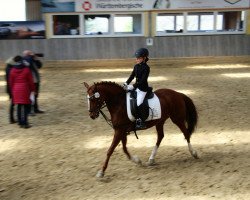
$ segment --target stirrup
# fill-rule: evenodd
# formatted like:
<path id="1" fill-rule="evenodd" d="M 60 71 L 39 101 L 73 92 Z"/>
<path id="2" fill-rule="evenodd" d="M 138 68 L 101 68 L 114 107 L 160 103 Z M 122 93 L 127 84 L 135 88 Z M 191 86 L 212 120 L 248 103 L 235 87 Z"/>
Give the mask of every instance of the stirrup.
<path id="1" fill-rule="evenodd" d="M 137 119 L 136 120 L 136 128 L 137 130 L 141 129 L 145 129 L 146 127 L 145 123 L 139 118 Z"/>

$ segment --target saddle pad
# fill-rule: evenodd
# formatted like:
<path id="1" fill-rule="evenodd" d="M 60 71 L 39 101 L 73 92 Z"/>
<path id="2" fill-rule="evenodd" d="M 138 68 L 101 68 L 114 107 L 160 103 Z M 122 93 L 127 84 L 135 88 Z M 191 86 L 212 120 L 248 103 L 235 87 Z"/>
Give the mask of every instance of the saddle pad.
<path id="1" fill-rule="evenodd" d="M 148 99 L 149 111 L 149 115 L 147 119 L 145 120 L 148 121 L 153 120 L 161 118 L 161 107 L 160 102 L 158 97 L 154 94 L 154 97 L 150 99 Z M 135 121 L 135 119 L 131 112 L 130 97 L 130 92 L 127 92 L 126 97 L 127 109 L 127 113 L 128 117 L 131 121 Z"/>

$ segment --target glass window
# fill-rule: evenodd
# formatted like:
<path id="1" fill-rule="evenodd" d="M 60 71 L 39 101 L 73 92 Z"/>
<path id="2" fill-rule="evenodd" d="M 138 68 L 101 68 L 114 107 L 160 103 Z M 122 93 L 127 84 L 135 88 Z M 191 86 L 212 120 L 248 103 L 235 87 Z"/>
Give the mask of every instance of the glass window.
<path id="1" fill-rule="evenodd" d="M 214 13 L 189 13 L 187 17 L 187 31 L 197 32 L 202 31 L 210 31 L 210 32 L 214 30 Z"/>
<path id="2" fill-rule="evenodd" d="M 229 11 L 225 12 L 219 12 L 217 16 L 217 22 L 216 29 L 219 31 L 243 31 L 244 26 L 243 26 L 245 18 L 245 14 L 244 11 Z"/>
<path id="3" fill-rule="evenodd" d="M 243 32 L 245 25 L 245 11 L 221 11 L 219 12 L 193 12 L 187 13 L 189 12 L 177 13 L 158 13 L 156 17 L 156 31 L 157 35 L 168 35 L 172 33 L 192 34 L 203 33 L 212 33 L 210 34 L 221 32 L 232 32 L 239 31 Z"/>
<path id="4" fill-rule="evenodd" d="M 110 20 L 110 15 L 85 15 L 84 18 L 84 34 L 87 35 L 97 35 L 108 34 L 110 32 L 109 29 Z"/>
<path id="5" fill-rule="evenodd" d="M 183 14 L 158 14 L 157 18 L 156 19 L 156 30 L 159 34 L 161 32 L 170 33 L 174 33 L 183 32 L 184 26 L 184 18 Z"/>
<path id="6" fill-rule="evenodd" d="M 133 34 L 141 34 L 142 32 L 142 19 L 141 14 L 123 14 L 119 15 L 115 15 L 114 18 L 114 30 L 115 34 L 122 34 L 126 33 Z"/>
<path id="7" fill-rule="evenodd" d="M 219 13 L 218 15 L 217 13 L 217 18 L 216 23 L 217 21 L 216 26 L 216 30 L 218 31 L 222 31 L 223 29 L 223 14 Z"/>
<path id="8" fill-rule="evenodd" d="M 79 16 L 77 15 L 54 15 L 53 18 L 53 34 L 56 35 L 79 35 Z"/>
<path id="9" fill-rule="evenodd" d="M 180 15 L 179 15 L 177 16 L 176 17 L 176 22 L 175 26 L 176 24 L 176 30 L 175 28 L 176 32 L 183 32 L 184 28 L 184 16 Z"/>
<path id="10" fill-rule="evenodd" d="M 214 29 L 214 14 L 212 13 L 208 14 L 201 14 L 200 17 L 200 30 L 203 31 L 213 31 Z"/>
<path id="11" fill-rule="evenodd" d="M 198 31 L 199 29 L 199 16 L 195 14 L 191 14 L 187 16 L 187 31 Z"/>

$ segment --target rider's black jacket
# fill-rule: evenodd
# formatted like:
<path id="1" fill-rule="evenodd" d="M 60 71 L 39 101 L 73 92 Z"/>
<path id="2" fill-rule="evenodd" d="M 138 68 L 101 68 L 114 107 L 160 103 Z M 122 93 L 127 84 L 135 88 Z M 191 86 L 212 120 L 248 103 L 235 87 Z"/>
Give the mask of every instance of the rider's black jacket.
<path id="1" fill-rule="evenodd" d="M 133 84 L 134 88 L 138 88 L 142 91 L 147 92 L 148 90 L 148 81 L 147 81 L 149 76 L 150 70 L 150 68 L 146 63 L 142 62 L 144 63 L 137 64 L 135 65 L 133 70 L 130 76 L 126 82 L 128 85 L 136 76 L 136 81 L 134 85 Z"/>

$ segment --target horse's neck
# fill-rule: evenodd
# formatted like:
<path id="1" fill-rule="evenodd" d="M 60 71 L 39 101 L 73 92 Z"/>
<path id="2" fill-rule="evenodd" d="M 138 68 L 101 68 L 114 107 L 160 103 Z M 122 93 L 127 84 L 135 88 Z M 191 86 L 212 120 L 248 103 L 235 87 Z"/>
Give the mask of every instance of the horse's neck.
<path id="1" fill-rule="evenodd" d="M 108 109 L 111 114 L 116 111 L 120 109 L 119 108 L 125 101 L 125 95 L 123 95 L 123 91 L 119 90 L 120 89 L 113 87 L 115 88 L 111 88 L 111 86 L 109 89 L 105 89 L 105 101 Z"/>
<path id="2" fill-rule="evenodd" d="M 111 117 L 111 119 L 113 126 L 116 126 L 120 124 L 124 123 L 124 116 L 126 116 L 126 94 L 124 90 L 123 89 L 116 86 L 114 86 L 114 89 L 111 85 L 110 87 L 104 87 L 106 88 L 102 90 L 105 94 L 105 101 L 109 112 Z"/>

